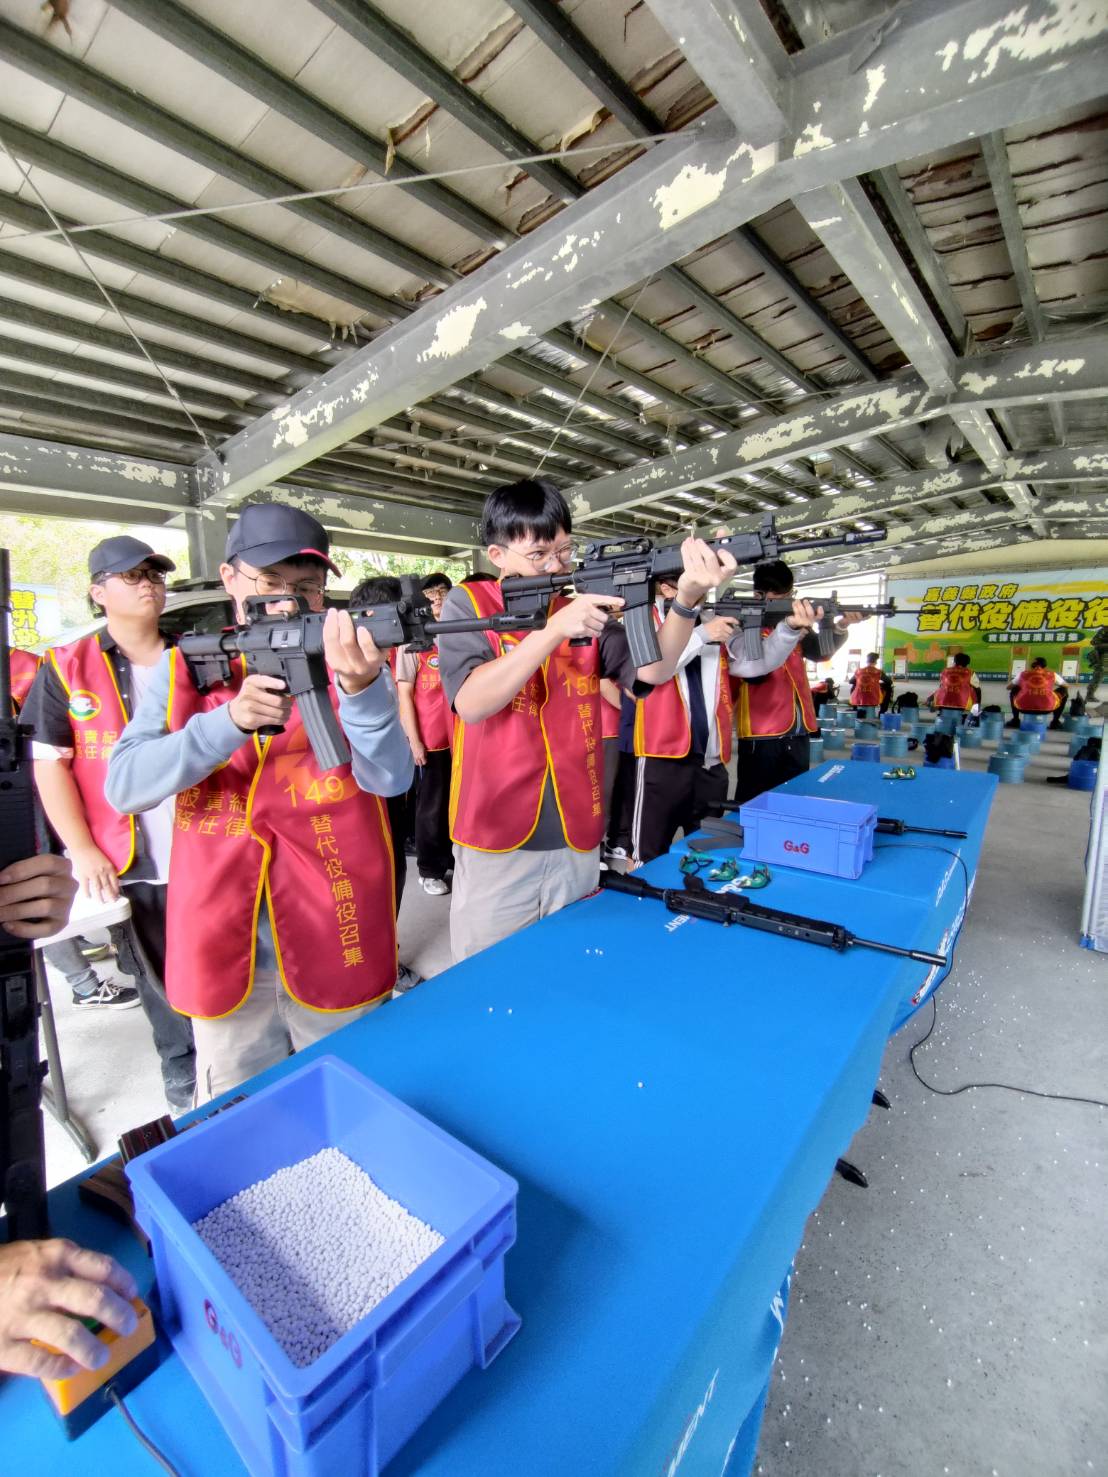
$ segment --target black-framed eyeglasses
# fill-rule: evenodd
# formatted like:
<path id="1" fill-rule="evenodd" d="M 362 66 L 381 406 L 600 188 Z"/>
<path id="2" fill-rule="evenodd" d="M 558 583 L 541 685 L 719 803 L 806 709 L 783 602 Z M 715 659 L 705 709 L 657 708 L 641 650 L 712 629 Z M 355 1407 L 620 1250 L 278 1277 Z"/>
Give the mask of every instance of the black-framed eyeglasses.
<path id="1" fill-rule="evenodd" d="M 116 578 L 130 586 L 137 586 L 144 582 L 159 586 L 164 586 L 166 582 L 166 571 L 160 568 L 143 566 L 128 570 L 99 575 L 93 583 L 102 583 L 111 578 Z"/>

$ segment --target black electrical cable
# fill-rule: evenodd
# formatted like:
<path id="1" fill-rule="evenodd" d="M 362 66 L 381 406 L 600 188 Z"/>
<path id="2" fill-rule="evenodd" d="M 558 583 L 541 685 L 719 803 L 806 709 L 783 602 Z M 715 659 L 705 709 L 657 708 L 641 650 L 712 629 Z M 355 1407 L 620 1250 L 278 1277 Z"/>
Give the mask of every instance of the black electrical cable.
<path id="1" fill-rule="evenodd" d="M 1108 1101 L 1073 1095 L 1045 1092 L 1011 1084 L 991 1082 L 971 1082 L 952 1089 L 938 1087 L 925 1079 L 916 1066 L 915 1054 L 930 1038 L 937 1023 L 937 995 L 932 993 L 933 1016 L 927 1032 L 911 1046 L 909 1053 L 909 1060 L 914 1076 L 927 1089 L 936 1095 L 956 1096 L 970 1090 L 983 1089 L 1003 1090 L 1044 1099 L 1071 1102 L 1108 1108 Z M 955 858 L 961 866 L 965 882 L 965 905 L 968 910 L 970 883 L 968 869 L 964 860 L 959 853 L 950 848 L 932 844 L 912 842 L 887 843 L 875 848 L 893 850 L 906 848 L 941 851 Z M 949 968 L 953 970 L 954 952 L 952 947 Z"/>
<path id="2" fill-rule="evenodd" d="M 915 1065 L 915 1052 L 924 1045 L 931 1035 L 937 1021 L 937 999 L 932 995 L 933 1017 L 927 1032 L 910 1048 L 909 1057 L 913 1072 L 919 1082 L 930 1091 L 938 1095 L 955 1096 L 972 1089 L 987 1088 L 1010 1091 L 1022 1095 L 1027 1095 L 1045 1099 L 1072 1102 L 1108 1108 L 1108 1101 L 1066 1094 L 1044 1092 L 1016 1085 L 991 1082 L 970 1082 L 953 1089 L 942 1089 L 924 1079 Z"/>
<path id="3" fill-rule="evenodd" d="M 105 1388 L 105 1397 L 109 1399 L 116 1405 L 130 1430 L 143 1447 L 170 1477 L 181 1477 L 180 1472 L 140 1428 L 129 1411 L 123 1399 L 112 1384 Z"/>

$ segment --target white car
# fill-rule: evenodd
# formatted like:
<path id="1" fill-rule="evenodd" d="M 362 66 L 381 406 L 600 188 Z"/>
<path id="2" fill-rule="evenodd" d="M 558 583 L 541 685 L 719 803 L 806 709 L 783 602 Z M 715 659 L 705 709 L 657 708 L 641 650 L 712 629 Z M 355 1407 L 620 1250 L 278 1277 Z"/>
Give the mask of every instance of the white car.
<path id="1" fill-rule="evenodd" d="M 230 601 L 221 583 L 203 580 L 181 580 L 168 587 L 165 607 L 158 626 L 175 640 L 189 631 L 218 631 L 233 623 Z M 105 617 L 98 617 L 81 626 L 68 629 L 55 638 L 32 648 L 40 656 L 49 648 L 64 645 L 100 631 L 105 626 Z"/>

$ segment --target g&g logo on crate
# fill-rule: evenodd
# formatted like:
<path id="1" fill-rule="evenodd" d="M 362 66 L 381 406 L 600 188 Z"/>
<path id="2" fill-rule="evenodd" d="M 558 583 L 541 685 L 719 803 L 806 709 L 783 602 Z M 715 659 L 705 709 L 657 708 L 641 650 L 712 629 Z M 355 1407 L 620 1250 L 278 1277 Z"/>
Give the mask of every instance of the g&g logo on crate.
<path id="1" fill-rule="evenodd" d="M 805 855 L 809 854 L 810 846 L 808 842 L 794 843 L 793 841 L 786 839 L 783 844 L 783 848 L 786 852 L 803 854 Z"/>
<path id="2" fill-rule="evenodd" d="M 238 1369 L 242 1367 L 242 1359 L 240 1347 L 234 1334 L 221 1326 L 215 1309 L 210 1300 L 205 1299 L 204 1306 L 205 1321 L 211 1331 L 219 1336 L 220 1340 L 229 1353 Z"/>

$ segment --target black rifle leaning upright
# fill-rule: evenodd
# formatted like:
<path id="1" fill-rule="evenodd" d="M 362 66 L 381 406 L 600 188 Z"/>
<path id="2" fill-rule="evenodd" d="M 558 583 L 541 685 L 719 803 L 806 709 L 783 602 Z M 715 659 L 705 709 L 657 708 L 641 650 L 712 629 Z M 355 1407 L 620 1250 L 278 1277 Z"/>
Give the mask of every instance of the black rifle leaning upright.
<path id="1" fill-rule="evenodd" d="M 38 1004 L 34 978 L 32 942 L 13 937 L 0 925 L 0 1198 L 6 1211 L 9 1240 L 33 1239 L 48 1235 L 43 1128 L 41 1102 L 44 1068 L 38 1054 Z M 11 694 L 8 620 L 11 602 L 8 550 L 0 549 L 0 869 L 37 854 L 39 837 L 30 750 L 30 731 L 17 721 Z"/>
<path id="2" fill-rule="evenodd" d="M 684 567 L 679 544 L 656 547 L 647 538 L 588 543 L 582 558 L 571 573 L 536 576 L 511 576 L 500 582 L 506 609 L 515 616 L 517 629 L 538 612 L 546 612 L 551 598 L 571 588 L 577 593 L 619 597 L 624 603 L 621 613 L 635 667 L 651 665 L 661 659 L 652 614 L 658 581 L 676 583 Z M 730 535 L 708 542 L 714 550 L 729 552 L 740 566 L 778 559 L 800 550 L 864 545 L 884 540 L 886 531 L 852 532 L 841 536 L 781 542 L 772 515 L 767 515 L 759 531 Z"/>
<path id="3" fill-rule="evenodd" d="M 328 769 L 350 762 L 350 749 L 335 716 L 329 694 L 329 676 L 324 658 L 323 628 L 326 612 L 310 612 L 306 601 L 298 597 L 296 613 L 267 614 L 266 605 L 275 603 L 273 597 L 252 597 L 246 601 L 247 623 L 215 633 L 187 633 L 177 644 L 200 693 L 231 681 L 233 660 L 243 658 L 248 672 L 282 678 L 295 702 L 319 768 Z M 415 577 L 401 577 L 402 597 L 398 602 L 350 612 L 356 628 L 367 629 L 379 649 L 406 645 L 412 652 L 429 650 L 438 634 L 496 630 L 513 631 L 525 626 L 537 629 L 546 624 L 546 607 L 525 620 L 507 614 L 437 621 Z M 281 730 L 270 727 L 259 731 L 263 738 Z"/>

